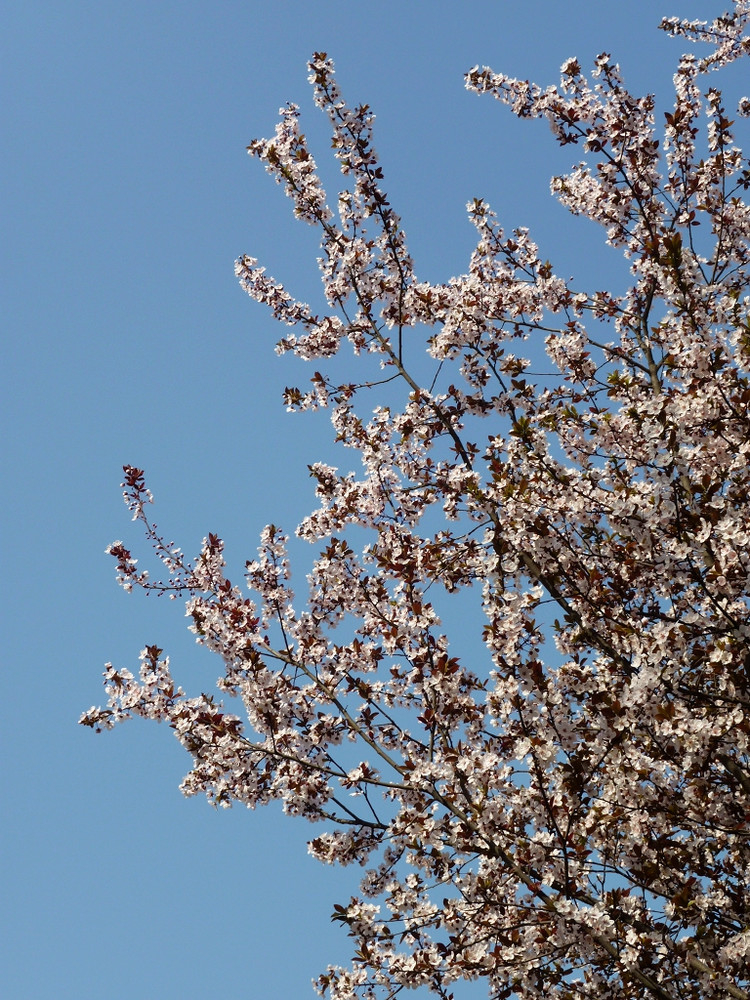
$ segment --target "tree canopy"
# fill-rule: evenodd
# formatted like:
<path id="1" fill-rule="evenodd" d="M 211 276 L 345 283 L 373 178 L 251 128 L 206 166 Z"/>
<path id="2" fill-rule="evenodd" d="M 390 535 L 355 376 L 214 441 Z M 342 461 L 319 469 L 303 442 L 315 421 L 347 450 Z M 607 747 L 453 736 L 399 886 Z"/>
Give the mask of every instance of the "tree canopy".
<path id="1" fill-rule="evenodd" d="M 221 538 L 210 533 L 193 562 L 161 536 L 148 511 L 152 500 L 141 468 L 125 466 L 124 497 L 162 563 L 162 579 L 152 579 L 121 541 L 109 546 L 123 586 L 186 597 L 192 632 L 225 664 L 218 695 L 239 700 L 242 712 L 232 715 L 214 695 L 183 693 L 159 647 L 146 646 L 138 673 L 106 666 L 107 706 L 88 710 L 80 722 L 102 730 L 134 715 L 168 722 L 194 761 L 182 789 L 223 806 L 281 801 L 285 811 L 319 824 L 308 849 L 323 862 L 362 867 L 354 895 L 332 912 L 353 939 L 352 965 L 322 972 L 317 988 L 332 1000 L 389 997 L 419 985 L 446 999 L 459 980 L 481 980 L 492 998 L 713 1000 L 750 999 L 750 332 L 748 164 L 713 73 L 750 54 L 750 2 L 735 0 L 732 12 L 710 23 L 665 19 L 662 29 L 703 49 L 678 61 L 673 108 L 657 128 L 654 97 L 631 95 L 609 54 L 598 56 L 589 78 L 574 58 L 563 63 L 560 86 L 544 88 L 477 66 L 465 75 L 468 89 L 497 98 L 519 117 L 547 119 L 557 142 L 584 157 L 551 185 L 562 205 L 602 226 L 605 242 L 622 253 L 625 293 L 583 288 L 559 276 L 525 228 L 506 233 L 483 199 L 467 206 L 478 239 L 466 273 L 439 284 L 419 281 L 372 142 L 372 111 L 345 103 L 325 52 L 309 62 L 315 102 L 329 120 L 334 154 L 348 186 L 330 203 L 292 103 L 285 107 L 274 135 L 248 147 L 289 195 L 295 215 L 319 230 L 326 313 L 319 316 L 246 255 L 235 264 L 241 286 L 288 328 L 277 347 L 316 364 L 309 386 L 285 390 L 288 409 L 329 410 L 336 441 L 360 456 L 357 471 L 311 465 L 319 505 L 296 530 L 319 549 L 310 573 L 295 597 L 284 530 L 268 524 L 241 588 L 227 578 Z M 474 642 L 471 658 L 456 656 L 439 611 L 468 587 L 478 593 L 477 616 L 461 628 Z M 329 360 L 348 344 L 347 381 Z"/>

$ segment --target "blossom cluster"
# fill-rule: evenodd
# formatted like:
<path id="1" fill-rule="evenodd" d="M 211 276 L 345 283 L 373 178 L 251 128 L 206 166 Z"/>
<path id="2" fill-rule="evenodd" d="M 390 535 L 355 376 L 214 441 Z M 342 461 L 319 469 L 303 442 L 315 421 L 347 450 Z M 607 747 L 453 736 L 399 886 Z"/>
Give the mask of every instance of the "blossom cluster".
<path id="1" fill-rule="evenodd" d="M 507 234 L 484 200 L 467 206 L 478 240 L 466 273 L 441 284 L 419 281 L 374 148 L 371 110 L 346 105 L 325 52 L 309 63 L 315 101 L 330 120 L 333 150 L 348 185 L 331 210 L 293 105 L 285 106 L 274 138 L 248 147 L 287 192 L 297 216 L 320 230 L 322 280 L 330 315 L 316 315 L 248 256 L 236 262 L 242 287 L 290 329 L 277 349 L 322 363 L 349 341 L 360 375 L 345 383 L 316 370 L 309 390 L 286 389 L 290 409 L 329 409 L 336 440 L 359 457 L 356 472 L 316 462 L 310 469 L 319 503 L 297 530 L 318 549 L 304 596 L 294 595 L 285 532 L 269 524 L 241 588 L 227 577 L 221 539 L 209 534 L 194 563 L 161 537 L 148 515 L 150 497 L 140 469 L 125 467 L 124 493 L 166 572 L 154 582 L 120 541 L 110 547 L 122 585 L 184 596 L 195 638 L 223 658 L 219 690 L 243 706 L 231 715 L 212 696 L 188 697 L 176 686 L 160 648 L 145 649 L 140 674 L 106 668 L 107 707 L 89 710 L 80 721 L 100 730 L 134 714 L 166 721 L 194 759 L 183 789 L 225 806 L 280 801 L 286 811 L 320 824 L 309 851 L 324 863 L 362 866 L 359 893 L 332 912 L 354 941 L 352 965 L 322 973 L 317 989 L 332 1000 L 394 996 L 403 988 L 422 987 L 446 999 L 455 981 L 483 979 L 492 998 L 526 1000 L 748 1000 L 750 996 L 750 225 L 750 171 L 718 88 L 704 89 L 703 76 L 749 54 L 750 3 L 735 0 L 733 12 L 709 24 L 668 19 L 661 26 L 673 35 L 713 46 L 708 57 L 682 56 L 675 74 L 675 104 L 658 131 L 653 98 L 632 96 L 610 55 L 600 55 L 589 80 L 575 58 L 563 63 L 560 86 L 544 88 L 478 67 L 466 74 L 469 89 L 494 96 L 520 117 L 546 118 L 558 143 L 583 151 L 570 173 L 552 180 L 552 191 L 571 212 L 594 221 L 623 256 L 629 287 L 623 294 L 580 288 L 559 276 L 526 229 Z M 441 621 L 441 608 L 472 586 L 482 613 L 463 630 L 475 642 L 472 663 L 457 654 Z M 544 344 L 547 373 L 534 377 L 528 344 Z M 359 404 L 387 381 L 387 401 L 365 411 Z"/>

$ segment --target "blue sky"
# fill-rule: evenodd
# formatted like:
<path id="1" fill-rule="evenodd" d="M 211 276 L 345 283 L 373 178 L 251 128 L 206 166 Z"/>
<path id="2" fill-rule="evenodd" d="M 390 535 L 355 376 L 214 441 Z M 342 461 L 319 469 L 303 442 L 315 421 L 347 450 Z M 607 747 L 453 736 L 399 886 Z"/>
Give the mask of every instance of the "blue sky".
<path id="1" fill-rule="evenodd" d="M 121 592 L 104 549 L 115 537 L 140 544 L 119 496 L 122 463 L 145 468 L 160 526 L 191 555 L 210 530 L 224 537 L 233 568 L 254 554 L 259 530 L 270 520 L 292 529 L 314 503 L 306 464 L 335 457 L 323 419 L 285 415 L 280 390 L 307 377 L 301 367 L 272 353 L 280 331 L 236 286 L 232 261 L 243 252 L 258 257 L 302 299 L 316 299 L 315 234 L 292 218 L 282 193 L 244 151 L 250 139 L 272 133 L 281 103 L 296 101 L 325 176 L 332 176 L 323 116 L 312 107 L 305 63 L 315 49 L 331 53 L 349 102 L 368 102 L 376 112 L 376 144 L 421 277 L 440 281 L 464 270 L 473 241 L 464 206 L 475 195 L 487 198 L 507 228 L 527 224 L 560 273 L 580 274 L 582 285 L 600 287 L 617 273 L 617 261 L 585 222 L 570 219 L 548 194 L 549 175 L 567 167 L 576 154 L 557 151 L 544 124 L 517 122 L 500 104 L 465 92 L 462 76 L 476 62 L 545 84 L 557 82 L 562 60 L 576 54 L 585 68 L 603 49 L 613 53 L 633 91 L 658 91 L 664 104 L 680 45 L 654 29 L 662 15 L 713 16 L 724 6 L 704 0 L 412 2 L 141 2 L 26 1 L 6 7 L 2 43 L 4 174 L 2 298 L 4 318 L 2 587 L 6 616 L 2 687 L 4 923 L 0 991 L 8 1000 L 311 996 L 310 979 L 330 961 L 346 961 L 348 940 L 328 919 L 333 904 L 356 892 L 355 872 L 326 869 L 306 858 L 307 827 L 272 810 L 217 812 L 177 791 L 190 762 L 167 729 L 131 723 L 101 737 L 75 724 L 82 710 L 102 701 L 101 672 L 106 661 L 133 669 L 142 646 L 155 642 L 169 652 L 177 679 L 189 690 L 211 689 L 221 665 L 195 646 L 178 605 Z"/>

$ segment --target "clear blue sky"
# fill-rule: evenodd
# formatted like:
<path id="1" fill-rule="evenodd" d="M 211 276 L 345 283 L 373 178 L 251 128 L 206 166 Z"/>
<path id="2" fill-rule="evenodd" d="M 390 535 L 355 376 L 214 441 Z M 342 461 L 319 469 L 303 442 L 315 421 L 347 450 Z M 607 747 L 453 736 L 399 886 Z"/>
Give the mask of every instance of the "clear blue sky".
<path id="1" fill-rule="evenodd" d="M 409 2 L 252 2 L 27 0 L 5 6 L 0 64 L 3 88 L 3 518 L 2 542 L 4 629 L 2 689 L 4 924 L 0 947 L 0 994 L 9 1000 L 313 996 L 309 980 L 329 962 L 346 960 L 349 941 L 327 915 L 356 888 L 355 872 L 324 869 L 305 856 L 306 827 L 271 810 L 215 812 L 201 800 L 185 801 L 177 787 L 190 762 L 167 729 L 131 724 L 99 737 L 75 724 L 81 711 L 102 700 L 101 671 L 107 659 L 132 669 L 144 644 L 157 643 L 170 653 L 176 676 L 188 690 L 211 689 L 221 665 L 193 644 L 179 606 L 121 592 L 104 548 L 115 537 L 139 544 L 119 495 L 124 462 L 145 468 L 162 528 L 191 555 L 209 530 L 224 536 L 233 568 L 254 554 L 259 529 L 271 519 L 291 530 L 314 502 L 306 464 L 332 454 L 322 421 L 284 414 L 280 389 L 307 376 L 272 352 L 279 331 L 236 286 L 232 260 L 244 251 L 258 257 L 302 299 L 317 296 L 313 232 L 292 219 L 281 192 L 244 151 L 250 139 L 272 133 L 281 103 L 297 101 L 322 166 L 329 156 L 323 119 L 311 103 L 305 62 L 315 49 L 330 52 L 349 101 L 371 103 L 391 201 L 402 215 L 419 275 L 439 281 L 465 269 L 474 236 L 463 207 L 475 195 L 489 200 L 506 226 L 528 225 L 560 272 L 580 274 L 582 285 L 602 287 L 612 261 L 586 223 L 570 220 L 548 195 L 548 179 L 577 153 L 558 153 L 544 124 L 517 122 L 500 104 L 465 92 L 461 75 L 477 62 L 549 85 L 567 56 L 577 55 L 585 68 L 603 49 L 614 53 L 632 90 L 667 94 L 680 45 L 654 30 L 662 15 L 713 16 L 725 5 L 704 0 Z"/>

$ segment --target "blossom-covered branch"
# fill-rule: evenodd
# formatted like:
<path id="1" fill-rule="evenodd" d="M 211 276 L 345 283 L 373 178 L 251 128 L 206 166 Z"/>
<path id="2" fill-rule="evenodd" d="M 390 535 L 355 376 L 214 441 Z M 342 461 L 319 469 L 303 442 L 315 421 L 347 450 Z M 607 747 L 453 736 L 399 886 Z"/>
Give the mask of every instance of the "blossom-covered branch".
<path id="1" fill-rule="evenodd" d="M 609 54 L 597 58 L 590 80 L 575 58 L 563 63 L 560 85 L 545 88 L 476 66 L 465 78 L 470 90 L 495 97 L 522 118 L 545 118 L 557 142 L 584 157 L 551 185 L 561 204 L 601 226 L 605 242 L 621 252 L 629 286 L 622 295 L 562 279 L 525 228 L 507 234 L 485 200 L 467 206 L 478 239 L 466 273 L 442 283 L 419 281 L 375 151 L 371 109 L 346 105 L 325 52 L 309 63 L 315 102 L 328 116 L 335 155 L 347 184 L 332 210 L 292 104 L 285 107 L 274 137 L 248 147 L 289 195 L 296 216 L 319 230 L 326 315 L 317 315 L 247 255 L 235 265 L 242 286 L 288 328 L 277 349 L 319 363 L 309 389 L 287 388 L 289 409 L 328 409 L 337 442 L 358 456 L 353 470 L 311 465 L 318 503 L 296 532 L 318 548 L 304 596 L 294 595 L 285 532 L 268 524 L 241 587 L 227 578 L 221 539 L 210 533 L 193 563 L 163 538 L 145 512 L 152 500 L 140 468 L 125 467 L 125 500 L 143 526 L 166 576 L 153 582 L 121 541 L 110 547 L 122 585 L 184 596 L 195 638 L 223 658 L 220 694 L 240 700 L 242 712 L 230 715 L 212 694 L 189 698 L 176 684 L 158 646 L 145 648 L 139 673 L 106 667 L 107 707 L 90 709 L 80 721 L 100 730 L 135 714 L 168 722 L 194 760 L 182 789 L 225 806 L 282 801 L 285 811 L 321 825 L 309 851 L 323 862 L 363 867 L 358 895 L 333 910 L 355 943 L 351 966 L 322 973 L 317 988 L 334 1000 L 386 997 L 419 985 L 446 999 L 457 980 L 484 980 L 492 998 L 714 1000 L 750 998 L 750 236 L 750 172 L 721 92 L 702 77 L 750 54 L 750 4 L 735 0 L 733 12 L 709 25 L 669 18 L 661 26 L 676 37 L 711 44 L 711 53 L 678 60 L 673 107 L 657 129 L 653 96 L 634 97 Z M 468 586 L 477 590 L 477 618 L 461 629 L 470 653 L 457 656 L 440 614 Z M 350 343 L 352 380 L 337 382 L 325 362 Z"/>

